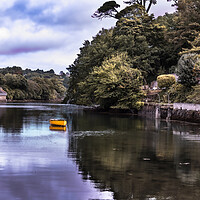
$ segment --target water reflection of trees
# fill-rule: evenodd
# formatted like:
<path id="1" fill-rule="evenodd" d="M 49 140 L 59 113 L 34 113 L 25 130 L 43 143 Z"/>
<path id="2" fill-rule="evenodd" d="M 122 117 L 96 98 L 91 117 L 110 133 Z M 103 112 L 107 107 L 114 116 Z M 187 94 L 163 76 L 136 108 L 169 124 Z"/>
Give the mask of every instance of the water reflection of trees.
<path id="1" fill-rule="evenodd" d="M 24 108 L 16 108 L 10 107 L 12 108 L 6 108 L 6 107 L 0 110 L 0 125 L 2 128 L 4 133 L 7 133 L 18 134 L 22 132 L 24 126 L 28 126 L 32 124 L 39 125 L 43 121 L 44 121 L 46 117 L 47 122 L 49 119 L 49 115 L 46 115 L 45 111 L 37 110 L 32 110 Z"/>
<path id="2" fill-rule="evenodd" d="M 63 118 L 65 115 L 67 109 L 68 108 L 57 105 L 39 104 L 15 104 L 10 104 L 6 105 L 5 103 L 5 107 L 1 107 L 0 110 L 0 127 L 2 127 L 3 132 L 6 133 L 18 134 L 22 132 L 24 127 L 34 126 L 39 127 L 44 123 L 48 123 L 50 118 Z"/>
<path id="3" fill-rule="evenodd" d="M 5 133 L 20 133 L 23 127 L 23 123 L 24 111 L 23 109 L 17 109 L 5 108 L 1 108 L 0 111 L 0 125 Z"/>
<path id="4" fill-rule="evenodd" d="M 183 199 L 191 199 L 197 197 L 200 192 L 200 175 L 199 171 L 200 167 L 200 159 L 198 155 L 200 154 L 199 143 L 194 149 L 194 145 L 183 141 L 173 133 L 173 127 L 178 128 L 170 123 L 160 122 L 155 127 L 155 121 L 118 117 L 90 115 L 85 115 L 81 118 L 74 118 L 73 128 L 70 134 L 69 155 L 75 159 L 84 178 L 93 180 L 100 189 L 110 190 L 114 192 L 114 198 L 119 200 L 135 198 L 144 199 L 154 197 L 164 199 L 168 198 Z M 100 131 L 113 129 L 112 135 L 109 131 L 103 133 Z M 91 134 L 87 134 L 89 130 Z"/>

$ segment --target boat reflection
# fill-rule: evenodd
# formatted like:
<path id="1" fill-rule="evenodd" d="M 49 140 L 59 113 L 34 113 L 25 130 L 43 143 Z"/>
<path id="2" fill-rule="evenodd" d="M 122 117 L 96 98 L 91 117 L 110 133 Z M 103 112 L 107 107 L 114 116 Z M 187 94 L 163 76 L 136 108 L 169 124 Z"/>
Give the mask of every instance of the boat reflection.
<path id="1" fill-rule="evenodd" d="M 49 129 L 53 131 L 66 131 L 66 126 L 49 126 Z"/>

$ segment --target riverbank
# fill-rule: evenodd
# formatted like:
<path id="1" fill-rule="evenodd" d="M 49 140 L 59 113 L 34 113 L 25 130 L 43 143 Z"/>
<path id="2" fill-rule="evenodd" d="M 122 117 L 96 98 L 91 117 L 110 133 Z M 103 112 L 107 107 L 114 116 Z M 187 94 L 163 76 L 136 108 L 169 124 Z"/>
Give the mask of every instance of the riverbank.
<path id="1" fill-rule="evenodd" d="M 84 110 L 86 112 L 94 112 L 98 113 L 107 114 L 114 115 L 112 114 L 119 115 L 137 115 L 138 113 L 138 111 L 137 110 L 125 109 L 115 109 L 117 108 L 113 109 L 115 108 L 104 109 L 96 106 L 94 107 L 85 107 Z"/>
<path id="2" fill-rule="evenodd" d="M 7 103 L 57 103 L 61 104 L 63 101 L 64 100 L 58 99 L 56 100 L 7 100 Z"/>
<path id="3" fill-rule="evenodd" d="M 142 109 L 138 111 L 135 109 L 112 109 L 114 108 L 107 109 L 103 109 L 97 106 L 83 106 L 83 110 L 86 112 L 94 112 L 103 114 L 116 115 L 125 115 L 130 116 L 135 115 L 147 118 L 154 118 L 168 120 L 184 121 L 185 122 L 200 123 L 200 105 L 196 104 L 185 104 L 183 103 L 179 105 L 180 104 L 165 104 L 149 103 L 145 103 Z M 61 104 L 62 100 L 41 101 L 37 100 L 9 100 L 6 102 L 11 103 L 50 103 Z"/>
<path id="4" fill-rule="evenodd" d="M 113 114 L 118 115 L 127 115 L 131 116 L 132 115 L 136 115 L 147 118 L 154 118 L 167 120 L 172 120 L 188 122 L 196 123 L 200 123 L 200 111 L 198 105 L 190 104 L 179 104 L 181 105 L 173 104 L 165 104 L 149 103 L 145 103 L 143 108 L 140 111 L 128 109 L 108 109 L 108 110 L 97 107 L 88 107 L 84 108 L 85 111 L 90 112 L 94 112 L 113 115 Z"/>
<path id="5" fill-rule="evenodd" d="M 189 122 L 196 123 L 200 123 L 200 111 L 198 105 L 190 104 L 183 104 L 183 103 L 179 105 L 180 104 L 160 104 L 150 103 L 146 103 L 142 109 L 138 113 L 139 116 L 154 118 L 158 118 L 168 120 L 175 120 Z"/>

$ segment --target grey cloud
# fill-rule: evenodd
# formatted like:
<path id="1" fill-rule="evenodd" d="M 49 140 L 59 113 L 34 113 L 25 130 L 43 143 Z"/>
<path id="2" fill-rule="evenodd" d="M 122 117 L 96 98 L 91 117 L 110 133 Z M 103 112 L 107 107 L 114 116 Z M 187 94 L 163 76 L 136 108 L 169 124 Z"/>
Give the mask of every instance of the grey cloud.
<path id="1" fill-rule="evenodd" d="M 11 61 L 16 64 L 17 60 L 21 63 L 23 61 L 27 63 L 29 59 L 31 63 L 36 62 L 34 55 L 37 55 L 37 62 L 43 62 L 40 60 L 44 60 L 49 64 L 49 52 L 55 52 L 54 56 L 57 58 L 55 63 L 63 63 L 63 65 L 67 65 L 71 64 L 84 40 L 91 39 L 103 26 L 104 28 L 106 23 L 112 19 L 99 21 L 91 18 L 91 15 L 96 9 L 95 3 L 91 3 L 89 0 L 83 4 L 81 2 L 77 1 L 66 6 L 58 2 L 53 0 L 49 4 L 44 3 L 32 6 L 30 4 L 29 0 L 16 0 L 14 4 L 9 9 L 0 10 L 0 25 L 1 23 L 0 34 L 5 38 L 0 40 L 0 59 L 3 57 L 6 62 L 10 63 Z M 5 29 L 6 34 L 3 33 L 3 29 Z"/>
<path id="2" fill-rule="evenodd" d="M 14 47 L 13 46 L 9 48 L 0 49 L 0 55 L 14 55 L 19 54 L 32 52 L 45 51 L 53 48 L 52 46 L 48 46 L 36 45 L 35 46 L 29 45 L 16 45 L 18 46 Z"/>
<path id="3" fill-rule="evenodd" d="M 61 48 L 64 44 L 65 45 L 64 37 L 58 34 L 53 37 L 43 36 L 40 39 L 38 36 L 34 38 L 35 37 L 31 36 L 27 39 L 19 38 L 16 36 L 12 38 L 8 38 L 7 40 L 3 41 L 0 42 L 0 55 L 12 55 L 25 53 L 42 51 L 46 51 L 48 50 Z"/>
<path id="4" fill-rule="evenodd" d="M 28 1 L 20 0 L 18 0 L 9 8 L 4 11 L 1 15 L 9 17 L 14 20 L 17 19 L 31 18 L 35 16 L 41 15 L 42 11 L 46 8 L 43 6 L 31 8 L 28 5 Z M 49 7 L 49 5 L 46 6 Z"/>
<path id="5" fill-rule="evenodd" d="M 60 5 L 60 11 L 56 13 L 53 12 L 55 6 L 58 6 L 58 4 L 48 3 L 44 5 L 39 5 L 35 7 L 30 6 L 28 1 L 20 0 L 19 0 L 14 3 L 12 7 L 9 8 L 1 13 L 1 16 L 6 16 L 12 19 L 12 20 L 21 19 L 29 19 L 33 21 L 39 25 L 54 26 L 67 26 L 74 29 L 78 29 L 82 27 L 87 24 L 90 20 L 91 21 L 90 17 L 92 13 L 92 9 L 89 5 L 89 4 L 82 6 L 79 2 L 70 6 L 64 6 Z M 88 8 L 86 9 L 85 10 L 85 6 Z M 91 9 L 91 14 L 90 12 Z"/>

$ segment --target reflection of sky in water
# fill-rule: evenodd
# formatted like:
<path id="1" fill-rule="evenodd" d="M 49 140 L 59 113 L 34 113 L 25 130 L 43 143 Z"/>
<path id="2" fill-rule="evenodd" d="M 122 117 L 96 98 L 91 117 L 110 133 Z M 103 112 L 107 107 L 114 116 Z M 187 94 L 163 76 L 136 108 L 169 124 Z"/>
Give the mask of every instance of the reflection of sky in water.
<path id="1" fill-rule="evenodd" d="M 0 131 L 0 199 L 52 199 L 57 200 L 61 199 L 72 200 L 103 199 L 113 199 L 113 193 L 106 191 L 99 191 L 91 181 L 82 179 L 82 176 L 73 160 L 67 157 L 68 153 L 68 131 L 64 132 L 52 131 L 49 130 L 49 121 L 48 110 L 54 110 L 56 111 L 55 116 L 59 116 L 59 110 L 56 109 L 61 107 L 63 112 L 63 105 L 52 106 L 54 105 L 50 103 L 49 107 L 43 105 L 35 106 L 34 104 L 30 105 L 17 104 L 13 106 L 14 105 L 1 105 L 0 109 L 4 108 L 9 109 L 23 109 L 23 112 L 26 111 L 23 117 L 23 123 L 19 133 L 14 133 L 15 126 L 12 123 L 5 134 L 5 124 L 1 124 Z M 37 117 L 31 116 L 33 112 L 26 112 L 30 110 L 37 110 L 44 111 L 41 115 L 40 121 L 35 121 Z M 12 133 L 8 131 L 13 129 Z"/>
<path id="2" fill-rule="evenodd" d="M 184 126 L 180 123 L 173 124 L 168 122 L 142 119 L 132 117 L 118 116 L 112 116 L 94 113 L 85 113 L 79 107 L 66 105 L 44 104 L 5 104 L 0 106 L 0 199 L 41 200 L 39 199 L 60 200 L 95 200 L 110 200 L 114 198 L 117 200 L 126 199 L 194 199 L 190 194 L 200 195 L 200 161 L 199 157 L 200 151 L 199 144 L 199 132 L 200 128 L 197 126 Z M 49 118 L 62 118 L 68 121 L 67 131 L 51 131 L 49 128 Z"/>
<path id="3" fill-rule="evenodd" d="M 193 132 L 193 134 L 189 132 L 183 132 L 177 131 L 173 131 L 173 134 L 176 135 L 181 136 L 181 138 L 186 140 L 196 142 L 200 142 L 200 137 L 199 133 L 197 134 L 198 133 L 194 134 Z"/>

